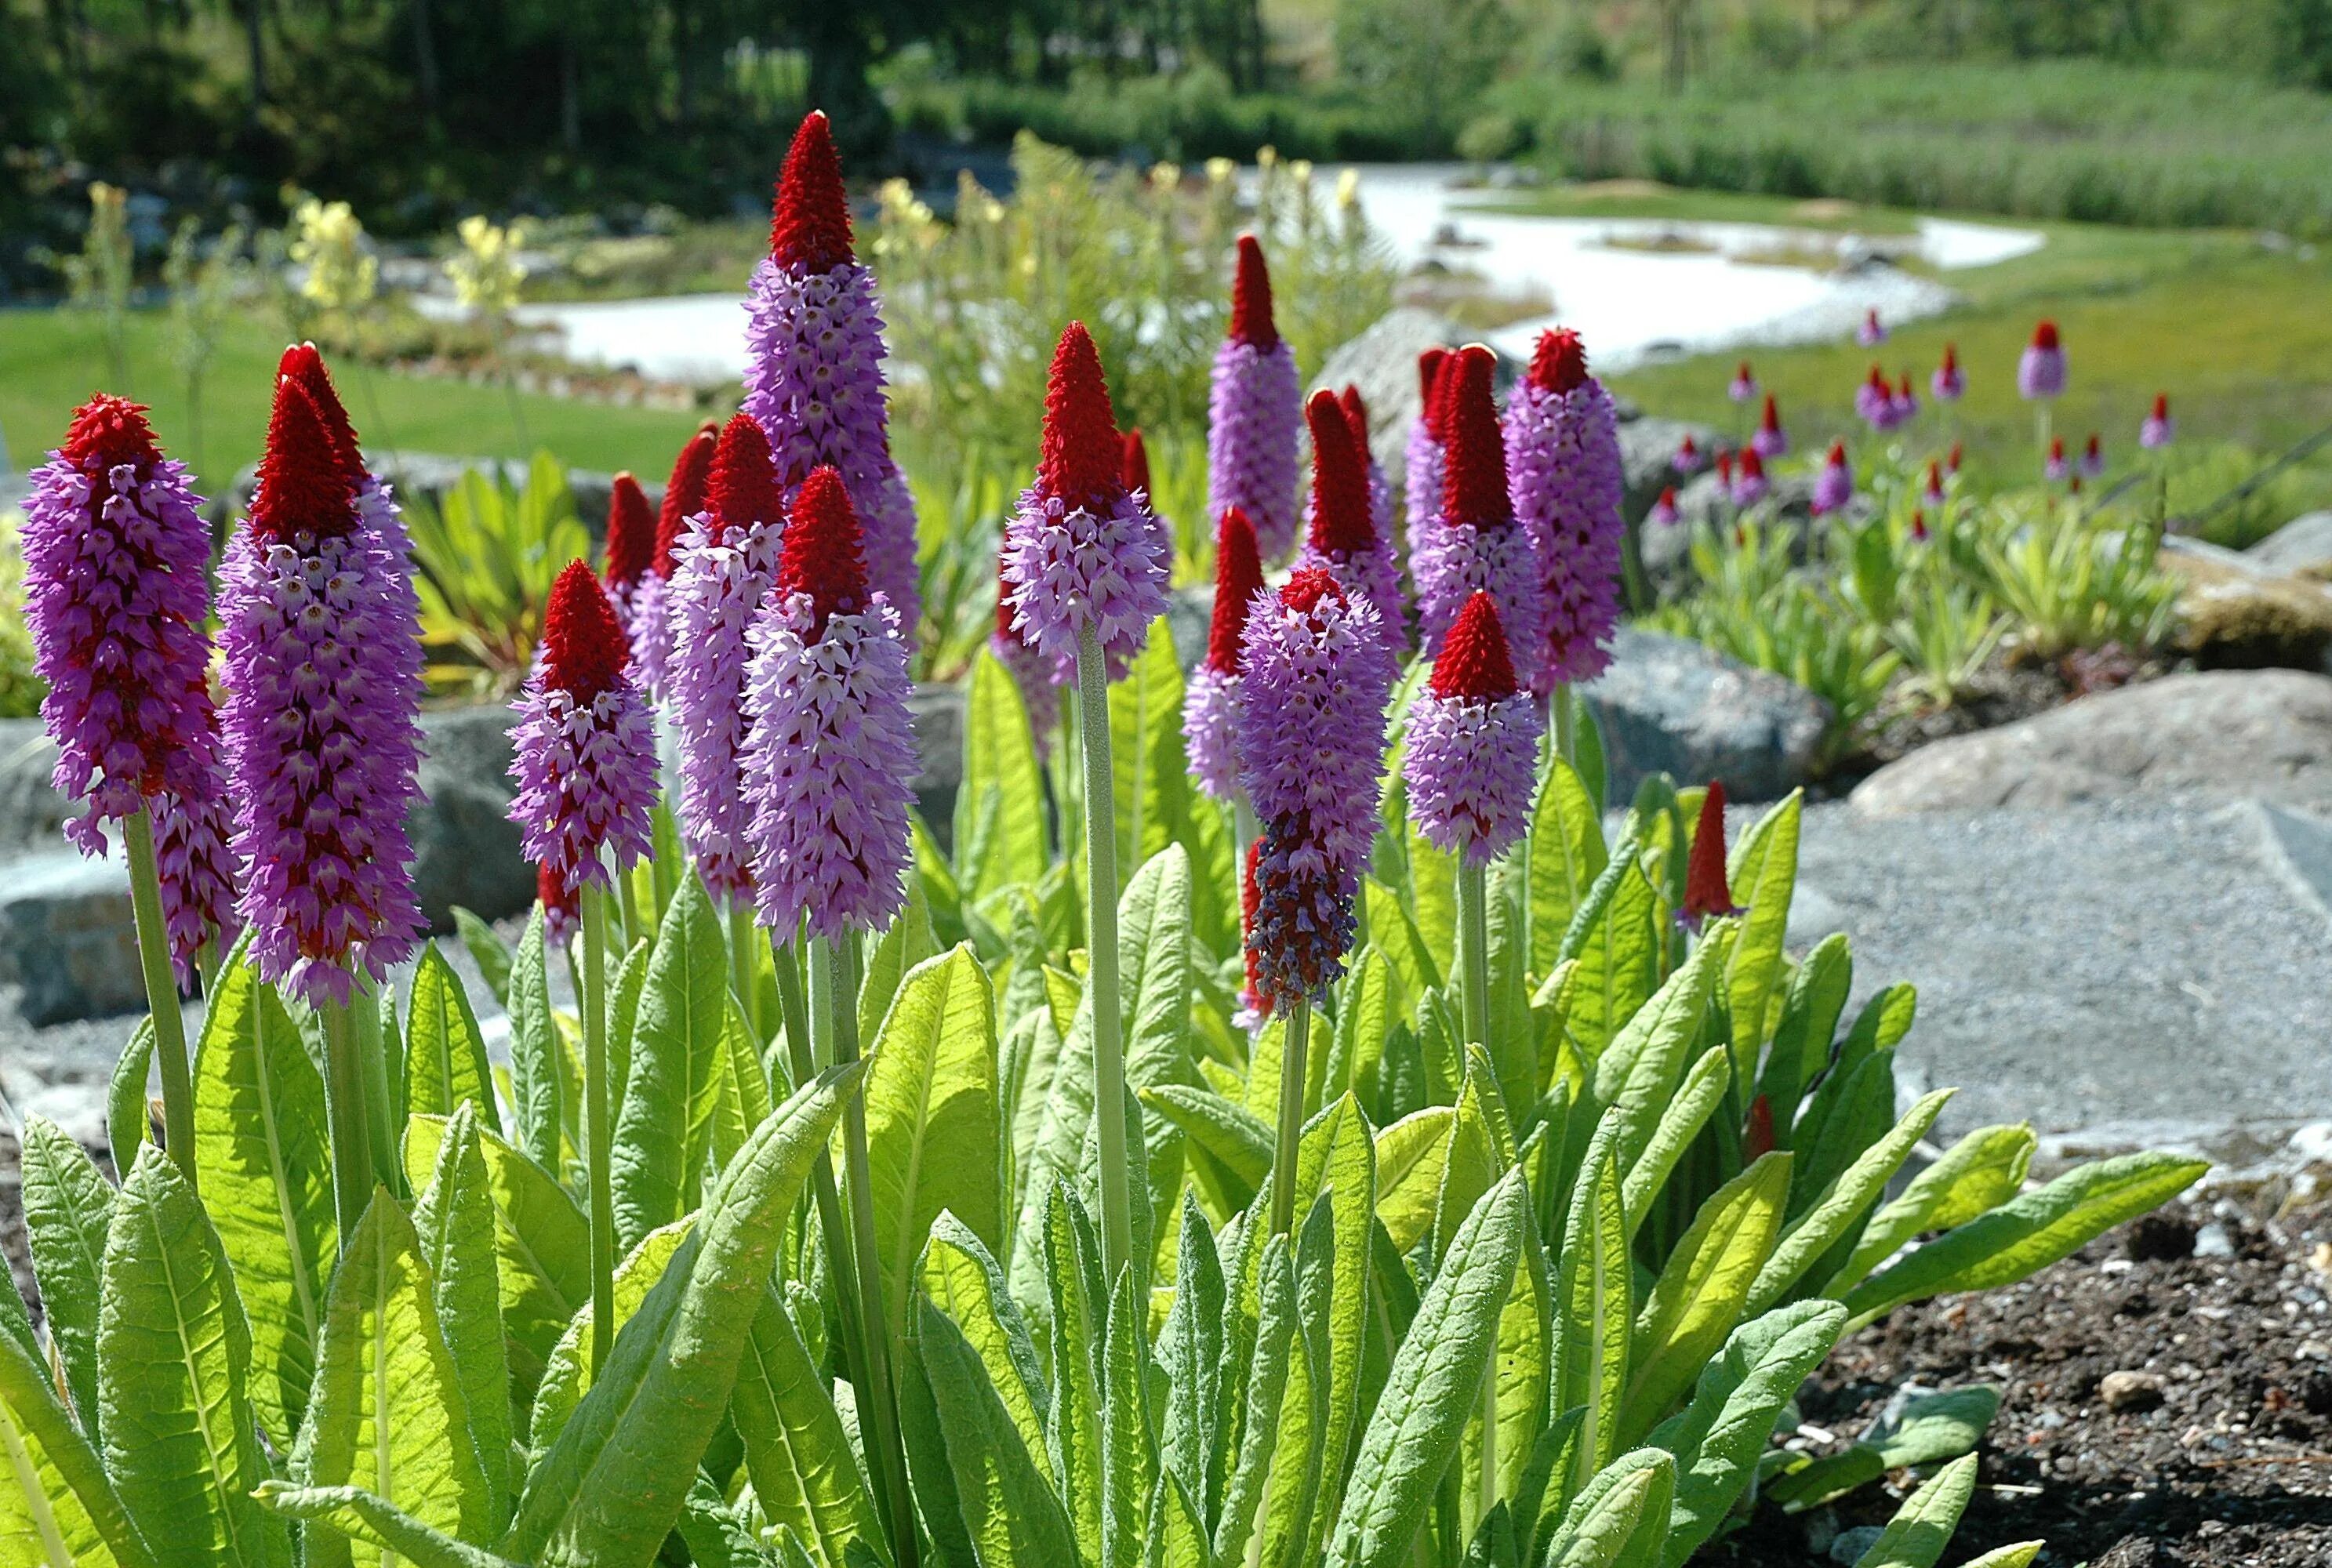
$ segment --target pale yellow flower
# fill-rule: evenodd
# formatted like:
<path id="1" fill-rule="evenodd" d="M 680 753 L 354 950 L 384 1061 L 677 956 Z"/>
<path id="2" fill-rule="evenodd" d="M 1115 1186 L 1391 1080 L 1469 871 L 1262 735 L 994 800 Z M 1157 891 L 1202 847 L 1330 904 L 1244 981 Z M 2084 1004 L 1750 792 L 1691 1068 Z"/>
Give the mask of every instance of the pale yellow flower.
<path id="1" fill-rule="evenodd" d="M 324 202 L 310 196 L 300 200 L 292 216 L 294 234 L 287 251 L 290 260 L 307 268 L 301 288 L 301 296 L 328 309 L 358 310 L 378 295 L 378 261 L 366 246 L 364 227 L 347 201 Z"/>
<path id="2" fill-rule="evenodd" d="M 444 269 L 461 302 L 473 311 L 488 315 L 504 315 L 516 304 L 523 272 L 516 258 L 519 236 L 515 227 L 498 226 L 480 214 L 464 218 L 456 229 L 464 251 L 447 261 Z"/>

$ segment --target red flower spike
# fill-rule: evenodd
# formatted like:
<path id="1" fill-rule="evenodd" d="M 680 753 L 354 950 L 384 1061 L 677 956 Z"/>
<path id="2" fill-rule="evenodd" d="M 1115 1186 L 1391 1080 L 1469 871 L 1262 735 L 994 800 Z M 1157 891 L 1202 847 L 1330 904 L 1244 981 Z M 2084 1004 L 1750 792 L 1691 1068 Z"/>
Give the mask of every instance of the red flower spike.
<path id="1" fill-rule="evenodd" d="M 1675 511 L 1677 502 L 1677 493 L 1674 486 L 1665 486 L 1660 493 L 1655 505 Z"/>
<path id="2" fill-rule="evenodd" d="M 628 642 L 606 592 L 585 561 L 578 559 L 569 563 L 554 584 L 544 621 L 543 681 L 547 686 L 571 693 L 579 703 L 588 703 L 617 684 L 628 660 Z"/>
<path id="3" fill-rule="evenodd" d="M 1911 521 L 1911 532 L 1914 540 L 1924 541 L 1929 538 L 1929 531 L 1923 508 L 1915 508 Z"/>
<path id="4" fill-rule="evenodd" d="M 770 255 L 780 265 L 818 273 L 854 260 L 850 215 L 838 158 L 833 144 L 828 119 L 822 110 L 813 110 L 804 119 L 788 148 L 777 187 L 770 238 Z"/>
<path id="5" fill-rule="evenodd" d="M 1555 394 L 1566 394 L 1584 384 L 1589 378 L 1583 343 L 1577 332 L 1569 329 L 1560 328 L 1540 333 L 1527 374 L 1533 384 Z"/>
<path id="6" fill-rule="evenodd" d="M 669 579 L 675 569 L 674 550 L 689 518 L 703 509 L 718 439 L 718 426 L 708 419 L 681 449 L 671 472 L 657 516 L 652 568 L 657 577 Z"/>
<path id="7" fill-rule="evenodd" d="M 148 407 L 114 395 L 98 394 L 74 412 L 62 451 L 67 463 L 85 472 L 90 459 L 95 457 L 102 467 L 158 461 L 163 456 L 145 415 Z"/>
<path id="8" fill-rule="evenodd" d="M 1110 502 L 1122 492 L 1123 453 L 1104 376 L 1094 341 L 1082 321 L 1072 321 L 1061 335 L 1049 369 L 1037 478 L 1040 487 L 1070 507 L 1092 507 Z"/>
<path id="9" fill-rule="evenodd" d="M 1827 466 L 1842 467 L 1847 464 L 1847 455 L 1843 441 L 1834 441 L 1826 456 Z"/>
<path id="10" fill-rule="evenodd" d="M 1237 259 L 1228 337 L 1232 342 L 1249 344 L 1266 353 L 1277 346 L 1279 339 L 1273 315 L 1273 303 L 1268 272 L 1260 244 L 1252 234 L 1241 234 L 1237 241 Z"/>
<path id="11" fill-rule="evenodd" d="M 1497 702 L 1514 694 L 1518 688 L 1506 639 L 1491 594 L 1477 588 L 1467 601 L 1445 639 L 1442 651 L 1434 663 L 1430 681 L 1431 693 L 1438 698 Z"/>
<path id="12" fill-rule="evenodd" d="M 2166 421 L 2169 416 L 2169 411 L 2166 393 L 2158 392 L 2154 400 L 2152 411 L 2153 416 L 2156 421 Z"/>
<path id="13" fill-rule="evenodd" d="M 2045 351 L 2057 349 L 2060 343 L 2059 330 L 2053 320 L 2044 319 L 2037 322 L 2031 340 L 2031 346 Z"/>
<path id="14" fill-rule="evenodd" d="M 861 528 L 838 470 L 823 464 L 811 472 L 798 493 L 787 522 L 774 591 L 781 601 L 797 593 L 808 595 L 814 610 L 813 643 L 821 636 L 832 614 L 857 614 L 870 604 Z"/>
<path id="15" fill-rule="evenodd" d="M 1898 399 L 1908 399 L 1913 397 L 1912 381 L 1911 378 L 1907 372 L 1898 377 Z"/>
<path id="16" fill-rule="evenodd" d="M 1138 491 L 1148 492 L 1152 486 L 1152 475 L 1142 432 L 1137 427 L 1124 431 L 1122 440 L 1122 480 L 1128 492 Z"/>
<path id="17" fill-rule="evenodd" d="M 325 419 L 306 390 L 294 378 L 278 380 L 250 523 L 256 538 L 267 542 L 283 542 L 302 532 L 320 537 L 346 535 L 356 528 L 351 481 Z"/>
<path id="18" fill-rule="evenodd" d="M 353 483 L 364 477 L 365 468 L 358 438 L 319 350 L 311 341 L 288 347 L 279 360 L 278 376 L 297 381 L 314 404 Z"/>
<path id="19" fill-rule="evenodd" d="M 616 474 L 611 488 L 606 531 L 606 579 L 611 584 L 628 587 L 639 580 L 650 568 L 656 542 L 657 520 L 635 476 L 626 470 Z"/>
<path id="20" fill-rule="evenodd" d="M 1495 356 L 1488 348 L 1476 343 L 1462 349 L 1443 378 L 1448 453 L 1444 476 L 1443 513 L 1449 524 L 1502 527 L 1512 523 L 1503 439 L 1494 393 Z"/>
<path id="21" fill-rule="evenodd" d="M 1763 398 L 1761 427 L 1767 431 L 1777 431 L 1780 427 L 1775 397 L 1769 393 Z"/>
<path id="22" fill-rule="evenodd" d="M 1285 607 L 1307 615 L 1324 599 L 1332 599 L 1341 606 L 1348 603 L 1345 593 L 1324 568 L 1308 567 L 1295 570 L 1280 590 L 1280 601 Z"/>
<path id="23" fill-rule="evenodd" d="M 1237 675 L 1240 667 L 1240 654 L 1248 607 L 1256 593 L 1265 586 L 1255 529 L 1244 510 L 1235 505 L 1227 509 L 1219 521 L 1217 535 L 1216 590 L 1210 620 L 1207 660 L 1208 666 L 1224 675 Z"/>
<path id="24" fill-rule="evenodd" d="M 537 870 L 537 886 L 538 899 L 547 913 L 559 913 L 572 918 L 579 915 L 579 890 L 568 886 L 563 878 L 548 865 L 539 865 Z"/>
<path id="25" fill-rule="evenodd" d="M 1960 471 L 1964 452 L 1963 444 L 1954 441 L 1948 454 L 1946 463 L 1948 471 L 1955 474 Z"/>
<path id="26" fill-rule="evenodd" d="M 1695 928 L 1706 918 L 1736 913 L 1726 880 L 1726 848 L 1725 827 L 1725 792 L 1721 781 L 1711 781 L 1705 794 L 1689 848 L 1682 918 Z"/>
<path id="27" fill-rule="evenodd" d="M 1429 435 L 1437 442 L 1444 439 L 1439 395 L 1441 375 L 1452 355 L 1445 347 L 1434 346 L 1420 351 L 1418 362 L 1421 416 L 1427 425 Z"/>
<path id="28" fill-rule="evenodd" d="M 1698 454 L 1697 445 L 1691 433 L 1687 433 L 1682 437 L 1677 454 L 1687 461 L 1696 460 Z"/>
<path id="29" fill-rule="evenodd" d="M 1259 836 L 1248 845 L 1243 859 L 1241 894 L 1242 942 L 1247 995 L 1257 996 L 1259 956 L 1250 939 L 1259 897 L 1258 869 L 1263 840 Z"/>
<path id="30" fill-rule="evenodd" d="M 1730 449 L 1719 449 L 1716 458 L 1716 466 L 1721 481 L 1729 486 L 1735 471 L 1735 456 Z"/>
<path id="31" fill-rule="evenodd" d="M 2060 435 L 2052 438 L 2049 454 L 2050 461 L 2061 463 L 2065 457 L 2065 445 L 2063 437 Z"/>
<path id="32" fill-rule="evenodd" d="M 2098 433 L 2093 432 L 2088 436 L 2085 447 L 2085 456 L 2093 461 L 2100 457 L 2101 437 Z"/>
<path id="33" fill-rule="evenodd" d="M 1743 480 L 1760 479 L 1763 478 L 1763 464 L 1762 454 L 1753 446 L 1743 448 L 1738 456 L 1739 472 Z"/>
<path id="34" fill-rule="evenodd" d="M 1314 442 L 1313 512 L 1309 538 L 1314 549 L 1329 557 L 1348 557 L 1371 548 L 1376 543 L 1370 512 L 1368 476 L 1362 454 L 1355 448 L 1351 428 L 1334 396 L 1324 390 L 1314 393 L 1305 406 L 1306 419 Z"/>
<path id="35" fill-rule="evenodd" d="M 1882 397 L 1891 398 L 1892 388 L 1880 366 L 1875 362 L 1870 366 L 1867 378 L 1868 385 Z"/>
<path id="36" fill-rule="evenodd" d="M 782 495 L 767 435 L 753 417 L 740 412 L 731 417 L 719 436 L 707 484 L 706 510 L 712 513 L 716 539 L 726 539 L 730 534 L 756 521 L 776 521 L 784 516 Z"/>
<path id="37" fill-rule="evenodd" d="M 1358 386 L 1347 383 L 1338 398 L 1340 407 L 1347 421 L 1358 450 L 1365 463 L 1371 454 L 1371 434 L 1368 412 Z"/>
<path id="38" fill-rule="evenodd" d="M 1775 1145 L 1775 1129 L 1773 1109 L 1768 1096 L 1761 1093 L 1754 1097 L 1749 1111 L 1742 1139 L 1742 1155 L 1744 1160 L 1753 1162 L 1772 1152 Z"/>
<path id="39" fill-rule="evenodd" d="M 1947 341 L 1944 347 L 1941 363 L 1942 368 L 1947 374 L 1956 370 L 1958 365 L 1954 343 Z"/>

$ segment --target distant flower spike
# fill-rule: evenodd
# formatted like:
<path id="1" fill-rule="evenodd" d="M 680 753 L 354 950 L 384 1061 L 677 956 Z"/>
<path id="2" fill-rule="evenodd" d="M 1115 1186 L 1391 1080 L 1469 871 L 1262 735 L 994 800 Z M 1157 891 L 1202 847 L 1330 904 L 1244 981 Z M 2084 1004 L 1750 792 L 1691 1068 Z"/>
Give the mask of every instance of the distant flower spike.
<path id="1" fill-rule="evenodd" d="M 645 703 L 630 674 L 628 643 L 611 599 L 584 562 L 575 560 L 563 570 L 551 590 L 540 659 L 514 708 L 512 778 L 519 783 L 509 814 L 521 831 L 524 852 L 570 892 L 611 882 L 609 857 L 619 873 L 649 854 L 651 812 L 656 795 L 655 740 Z"/>
<path id="2" fill-rule="evenodd" d="M 1314 393 L 1305 408 L 1314 453 L 1314 481 L 1306 509 L 1308 528 L 1297 564 L 1324 568 L 1349 591 L 1363 595 L 1378 613 L 1388 634 L 1397 637 L 1402 615 L 1398 572 L 1389 542 L 1375 529 L 1364 449 L 1356 445 L 1350 424 L 1334 397 L 1324 390 Z"/>
<path id="3" fill-rule="evenodd" d="M 1479 865 L 1496 858 L 1518 840 L 1528 825 L 1537 755 L 1544 727 L 1539 704 L 1518 686 L 1494 603 L 1487 592 L 1476 592 L 1460 614 L 1435 663 L 1431 680 L 1411 706 L 1404 743 L 1403 771 L 1411 821 L 1434 846 Z"/>
<path id="4" fill-rule="evenodd" d="M 1505 447 L 1492 387 L 1495 358 L 1487 348 L 1473 344 L 1458 354 L 1441 377 L 1445 424 L 1449 435 L 1442 500 L 1437 514 L 1411 532 L 1412 569 L 1422 646 L 1434 655 L 1461 607 L 1477 588 L 1491 592 L 1526 685 L 1540 689 L 1550 640 L 1544 580 L 1533 537 L 1516 520 L 1509 497 Z"/>
<path id="5" fill-rule="evenodd" d="M 1931 392 L 1940 401 L 1957 402 L 1964 395 L 1964 377 L 1959 365 L 1954 343 L 1946 342 L 1944 348 L 1941 361 L 1931 376 Z"/>
<path id="6" fill-rule="evenodd" d="M 2068 380 L 2068 361 L 2055 321 L 2045 319 L 2037 323 L 2031 340 L 2020 358 L 2018 371 L 2019 394 L 2027 400 L 2048 400 L 2063 395 Z"/>
<path id="7" fill-rule="evenodd" d="M 2140 447 L 2149 450 L 2157 449 L 2170 445 L 2174 434 L 2174 424 L 2170 414 L 2166 393 L 2157 393 L 2149 414 L 2142 424 L 2139 437 Z"/>
<path id="8" fill-rule="evenodd" d="M 1504 421 L 1505 472 L 1515 513 L 1531 540 L 1541 586 L 1545 641 L 1534 659 L 1525 649 L 1524 666 L 1535 668 L 1532 687 L 1543 695 L 1555 684 L 1591 681 L 1605 669 L 1618 617 L 1625 481 L 1616 411 L 1607 390 L 1588 372 L 1585 350 L 1576 332 L 1558 330 L 1541 334 L 1529 372 L 1512 395 Z"/>
<path id="9" fill-rule="evenodd" d="M 1843 442 L 1833 442 L 1823 466 L 1814 483 L 1811 505 L 1814 515 L 1824 515 L 1842 511 L 1850 501 L 1853 493 L 1853 477 Z"/>
<path id="10" fill-rule="evenodd" d="M 1703 798 L 1688 852 L 1685 896 L 1679 920 L 1688 929 L 1696 932 L 1707 919 L 1738 913 L 1727 884 L 1725 816 L 1726 798 L 1722 781 L 1710 781 Z"/>
<path id="11" fill-rule="evenodd" d="M 1770 392 L 1764 397 L 1759 427 L 1753 435 L 1750 444 L 1766 461 L 1785 454 L 1789 450 L 1789 441 L 1779 418 L 1776 399 Z"/>
<path id="12" fill-rule="evenodd" d="M 1731 498 L 1735 507 L 1745 508 L 1754 506 L 1766 497 L 1771 490 L 1762 459 L 1754 446 L 1743 448 L 1739 455 L 1737 468 L 1730 484 Z"/>
<path id="13" fill-rule="evenodd" d="M 1735 375 L 1727 388 L 1728 397 L 1736 403 L 1745 403 L 1757 397 L 1758 387 L 1749 360 L 1744 359 L 1739 362 Z"/>
<path id="14" fill-rule="evenodd" d="M 1666 526 L 1677 523 L 1680 517 L 1676 490 L 1673 486 L 1664 487 L 1648 515 L 1648 520 L 1657 525 Z"/>
<path id="15" fill-rule="evenodd" d="M 1293 349 L 1278 334 L 1272 317 L 1270 287 L 1262 252 L 1253 234 L 1239 236 L 1233 307 L 1228 333 L 1216 355 L 1212 369 L 1209 422 L 1209 510 L 1217 516 L 1234 504 L 1248 512 L 1266 560 L 1284 560 L 1295 542 L 1301 387 Z"/>
<path id="16" fill-rule="evenodd" d="M 1253 529 L 1243 510 L 1234 507 L 1225 512 L 1218 525 L 1215 591 L 1207 654 L 1188 677 L 1182 726 L 1190 770 L 1204 792 L 1226 804 L 1238 799 L 1239 767 L 1236 736 L 1240 703 L 1240 659 L 1247 611 L 1265 583 Z"/>

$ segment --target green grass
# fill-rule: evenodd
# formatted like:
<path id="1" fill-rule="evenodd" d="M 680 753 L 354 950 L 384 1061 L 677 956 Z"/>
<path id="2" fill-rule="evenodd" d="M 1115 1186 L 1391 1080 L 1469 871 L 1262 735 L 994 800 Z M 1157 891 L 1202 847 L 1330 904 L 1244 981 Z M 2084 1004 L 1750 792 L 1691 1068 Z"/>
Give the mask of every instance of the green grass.
<path id="1" fill-rule="evenodd" d="M 199 454 L 182 381 L 169 361 L 167 320 L 158 312 L 136 312 L 129 323 L 128 387 L 114 386 L 100 317 L 62 311 L 0 311 L 0 425 L 15 464 L 27 469 L 61 440 L 73 407 L 98 390 L 123 391 L 151 406 L 158 433 L 172 454 L 197 464 L 205 493 L 217 493 L 259 455 L 264 440 L 275 364 L 283 343 L 280 323 L 257 316 L 234 317 L 206 376 Z M 338 372 L 349 411 L 370 447 L 481 456 L 526 456 L 533 447 L 548 448 L 570 465 L 600 470 L 630 469 L 660 478 L 701 416 L 688 412 L 629 408 L 524 394 L 519 399 L 530 439 L 521 442 L 503 391 L 497 387 L 397 375 L 343 364 Z"/>
<path id="2" fill-rule="evenodd" d="M 1796 201 L 1729 191 L 1680 188 L 1639 179 L 1557 184 L 1515 192 L 1484 193 L 1480 200 L 1463 205 L 1486 213 L 1563 217 L 1775 224 L 1823 232 L 1891 235 L 1916 233 L 1916 216 L 1910 213 L 1821 198 Z"/>

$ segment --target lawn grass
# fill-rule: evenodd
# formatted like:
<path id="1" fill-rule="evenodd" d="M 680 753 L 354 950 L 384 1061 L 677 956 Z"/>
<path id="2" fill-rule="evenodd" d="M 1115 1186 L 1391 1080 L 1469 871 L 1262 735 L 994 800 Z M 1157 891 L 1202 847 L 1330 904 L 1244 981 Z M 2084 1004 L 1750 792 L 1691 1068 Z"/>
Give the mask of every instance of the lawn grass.
<path id="1" fill-rule="evenodd" d="M 183 383 L 169 359 L 167 320 L 159 311 L 135 311 L 128 323 L 128 386 L 113 386 L 102 321 L 94 313 L 31 310 L 0 311 L 0 428 L 16 468 L 28 469 L 62 439 L 72 409 L 98 389 L 126 392 L 150 406 L 158 435 L 172 454 L 197 465 L 204 493 L 217 493 L 261 454 L 272 396 L 273 369 L 283 343 L 280 323 L 257 314 L 232 317 L 205 378 L 199 450 Z M 660 478 L 701 416 L 691 412 L 626 407 L 524 393 L 518 399 L 529 439 L 521 442 L 502 387 L 394 374 L 341 363 L 338 374 L 351 416 L 375 451 L 400 448 L 458 455 L 522 456 L 546 447 L 571 466 L 604 470 L 628 468 Z"/>
<path id="2" fill-rule="evenodd" d="M 1916 216 L 1910 213 L 1827 198 L 1795 200 L 1725 191 L 1680 188 L 1646 180 L 1615 179 L 1556 184 L 1483 194 L 1479 200 L 1461 205 L 1486 213 L 1506 215 L 1661 220 L 1680 223 L 1736 222 L 1774 224 L 1822 232 L 1897 235 L 1916 232 Z"/>

